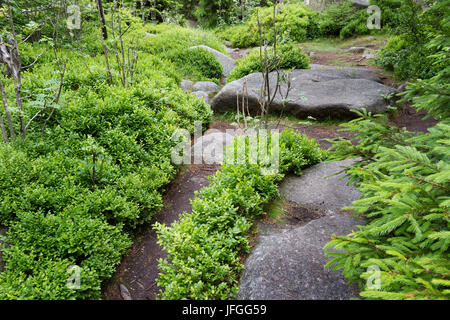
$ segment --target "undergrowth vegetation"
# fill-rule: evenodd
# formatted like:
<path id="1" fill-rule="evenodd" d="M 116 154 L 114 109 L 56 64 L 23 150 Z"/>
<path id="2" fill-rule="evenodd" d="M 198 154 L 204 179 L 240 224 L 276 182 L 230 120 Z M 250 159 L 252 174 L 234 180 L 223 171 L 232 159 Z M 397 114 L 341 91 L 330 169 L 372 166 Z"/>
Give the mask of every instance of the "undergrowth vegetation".
<path id="1" fill-rule="evenodd" d="M 422 6 L 414 1 L 405 1 L 399 9 L 402 13 L 397 21 L 396 26 L 392 29 L 395 36 L 391 37 L 387 44 L 381 51 L 378 58 L 378 63 L 382 65 L 386 68 L 394 71 L 395 76 L 399 79 L 428 79 L 447 66 L 439 58 L 449 45 L 450 24 L 448 18 L 450 15 L 450 0 L 442 0 L 437 2 L 427 10 L 423 10 Z M 446 37 L 446 41 L 436 45 L 435 39 L 442 36 Z"/>
<path id="2" fill-rule="evenodd" d="M 279 28 L 277 35 L 285 41 L 300 42 L 317 37 L 317 25 L 314 21 L 317 19 L 318 13 L 310 8 L 301 4 L 288 4 L 279 6 L 275 22 Z M 261 32 L 265 34 L 267 39 L 268 44 L 272 44 L 274 39 L 273 20 L 273 7 L 266 7 L 257 9 L 244 24 L 239 26 L 222 29 L 219 35 L 232 42 L 234 47 L 254 47 L 260 44 L 259 38 L 260 32 L 259 33 L 258 18 L 262 29 Z"/>
<path id="3" fill-rule="evenodd" d="M 351 281 L 360 282 L 362 297 L 373 299 L 415 299 L 448 300 L 450 296 L 450 261 L 449 257 L 450 235 L 450 122 L 449 118 L 450 90 L 449 84 L 450 60 L 448 40 L 443 34 L 433 40 L 431 44 L 443 48 L 439 61 L 445 67 L 432 78 L 411 83 L 408 87 L 404 99 L 411 99 L 416 109 L 428 111 L 428 115 L 440 119 L 439 123 L 429 129 L 427 133 L 409 132 L 388 124 L 388 119 L 386 115 L 373 116 L 360 113 L 360 118 L 347 123 L 348 130 L 354 134 L 359 143 L 353 145 L 350 140 L 342 139 L 335 142 L 335 152 L 331 153 L 330 159 L 360 158 L 357 162 L 346 169 L 351 182 L 355 183 L 362 192 L 361 200 L 355 201 L 349 209 L 353 209 L 357 215 L 364 215 L 369 223 L 350 235 L 336 237 L 326 246 L 345 251 L 326 253 L 334 258 L 327 264 L 335 270 L 343 268 L 343 274 Z"/>
<path id="4" fill-rule="evenodd" d="M 71 48 L 58 49 L 59 58 L 67 61 L 67 69 L 61 89 L 61 98 L 57 104 L 51 102 L 53 94 L 60 87 L 54 53 L 43 43 L 24 42 L 20 46 L 24 63 L 31 64 L 43 49 L 48 49 L 33 66 L 25 71 L 22 78 L 23 116 L 27 122 L 34 117 L 28 128 L 25 140 L 19 138 L 0 145 L 0 223 L 8 227 L 7 248 L 2 248 L 5 271 L 0 274 L 0 299 L 99 299 L 101 295 L 101 283 L 112 276 L 118 263 L 131 244 L 133 232 L 149 221 L 162 206 L 162 193 L 177 171 L 171 162 L 172 134 L 177 128 L 185 128 L 193 132 L 193 123 L 197 120 L 207 126 L 213 113 L 202 100 L 184 93 L 177 85 L 186 72 L 198 78 L 221 78 L 221 67 L 212 55 L 204 50 L 189 50 L 189 46 L 219 43 L 212 35 L 201 34 L 180 28 L 181 32 L 171 38 L 171 46 L 163 47 L 163 42 L 148 43 L 152 38 L 144 38 L 139 49 L 139 58 L 132 85 L 121 84 L 121 67 L 114 59 L 110 59 L 112 83 L 109 79 L 103 55 L 85 54 Z M 80 288 L 73 290 L 66 284 L 70 275 L 71 265 L 80 267 Z M 15 92 L 13 78 L 2 79 L 9 106 L 15 105 Z M 143 26 L 139 21 L 130 20 L 131 28 L 138 34 L 164 27 Z M 17 110 L 12 108 L 13 131 L 20 132 Z M 186 57 L 182 62 L 189 65 L 191 69 L 178 69 L 173 57 Z M 134 37 L 124 38 L 125 46 L 131 46 Z M 190 62 L 198 59 L 202 62 L 196 65 Z"/>
<path id="5" fill-rule="evenodd" d="M 280 172 L 265 175 L 264 170 L 267 165 L 267 159 L 274 157 L 277 151 L 272 146 L 265 151 L 257 150 L 259 156 L 255 164 L 249 160 L 249 137 L 238 138 L 228 148 L 225 156 L 226 162 L 220 171 L 210 179 L 211 185 L 200 190 L 192 201 L 192 213 L 183 213 L 180 220 L 173 223 L 170 227 L 159 223 L 155 226 L 158 232 L 158 242 L 167 251 L 167 258 L 159 261 L 160 276 L 156 281 L 161 288 L 160 299 L 233 299 L 238 291 L 239 274 L 243 267 L 239 255 L 250 250 L 248 239 L 250 230 L 257 216 L 264 214 L 266 205 L 272 200 L 279 196 L 277 184 L 287 172 L 301 173 L 301 169 L 319 162 L 325 158 L 325 154 L 315 141 L 291 130 L 279 132 L 279 152 Z M 273 146 L 270 135 L 268 145 Z"/>
<path id="6" fill-rule="evenodd" d="M 305 54 L 300 47 L 297 47 L 292 44 L 283 44 L 278 46 L 277 47 L 277 55 L 279 59 L 278 67 L 284 69 L 304 69 L 309 68 L 309 58 Z M 259 49 L 255 49 L 241 59 L 237 60 L 236 66 L 229 75 L 227 79 L 227 83 L 241 78 L 249 74 L 263 71 Z M 269 59 L 273 54 L 274 50 L 273 47 L 268 50 Z M 269 72 L 274 70 L 269 68 Z"/>
<path id="7" fill-rule="evenodd" d="M 278 69 L 309 68 L 309 59 L 297 44 L 308 40 L 329 37 L 349 38 L 365 34 L 389 33 L 390 39 L 378 55 L 377 63 L 392 71 L 396 78 L 408 81 L 402 103 L 411 102 L 418 111 L 424 110 L 441 121 L 426 133 L 409 132 L 391 125 L 387 116 L 359 113 L 360 117 L 346 124 L 354 139 L 336 139 L 333 151 L 322 152 L 314 140 L 290 130 L 280 133 L 278 172 L 272 173 L 264 158 L 255 163 L 249 160 L 250 138 L 239 137 L 229 148 L 224 166 L 192 200 L 192 213 L 183 213 L 180 220 L 169 226 L 157 224 L 158 240 L 169 255 L 160 262 L 160 299 L 228 299 L 236 297 L 242 254 L 249 251 L 249 236 L 255 219 L 266 212 L 267 205 L 279 195 L 277 184 L 287 172 L 301 175 L 302 169 L 322 161 L 329 155 L 331 160 L 358 158 L 346 171 L 363 195 L 349 208 L 367 220 L 367 224 L 349 235 L 336 237 L 326 246 L 342 250 L 328 253 L 333 259 L 326 266 L 342 270 L 345 277 L 360 284 L 361 296 L 370 299 L 449 299 L 450 191 L 450 85 L 449 32 L 450 0 L 372 0 L 381 10 L 381 31 L 367 28 L 368 12 L 345 1 L 327 6 L 322 12 L 313 11 L 299 0 L 286 1 L 276 7 L 275 29 L 273 2 L 247 0 L 237 1 L 185 0 L 143 2 L 132 10 L 126 7 L 133 1 L 103 1 L 105 19 L 93 0 L 79 0 L 82 22 L 79 28 L 69 28 L 68 0 L 11 0 L 0 3 L 0 78 L 2 102 L 0 113 L 0 224 L 8 229 L 0 248 L 5 268 L 0 274 L 0 299 L 101 299 L 101 285 L 112 276 L 139 229 L 148 225 L 162 206 L 162 194 L 178 170 L 171 161 L 172 135 L 180 127 L 194 133 L 194 121 L 201 121 L 206 131 L 213 113 L 205 101 L 179 89 L 181 79 L 221 83 L 223 68 L 212 53 L 196 46 L 205 45 L 226 54 L 224 39 L 236 47 L 272 46 L 277 38 Z M 252 50 L 247 56 L 239 60 L 226 81 L 232 81 L 254 72 L 263 72 L 259 50 Z M 187 17 L 202 25 L 213 29 L 183 27 Z M 68 282 L 79 267 L 79 287 L 74 290 Z M 236 164 L 234 151 L 245 146 L 244 160 Z M 373 288 L 371 281 L 373 269 L 379 270 L 380 282 Z"/>
<path id="8" fill-rule="evenodd" d="M 195 81 L 206 80 L 219 81 L 222 75 L 222 67 L 211 52 L 200 48 L 190 49 L 192 46 L 205 45 L 218 51 L 224 53 L 225 51 L 223 44 L 211 32 L 197 30 L 166 24 L 161 24 L 157 25 L 150 25 L 143 28 L 148 32 L 147 36 L 143 35 L 144 39 L 142 45 L 142 50 L 168 60 L 172 62 L 182 77 L 191 79 Z"/>
<path id="9" fill-rule="evenodd" d="M 356 35 L 362 35 L 388 32 L 393 27 L 397 26 L 400 15 L 399 10 L 402 1 L 392 0 L 372 0 L 370 3 L 379 7 L 381 11 L 381 30 L 367 28 L 367 22 L 370 16 L 366 9 L 362 9 L 349 1 L 329 3 L 322 12 L 318 12 L 298 1 L 291 1 L 277 5 L 276 23 L 278 30 L 278 37 L 283 42 L 301 42 L 322 37 L 337 36 L 343 39 Z M 234 47 L 246 48 L 259 46 L 259 24 L 261 28 L 261 33 L 266 35 L 268 45 L 272 44 L 274 32 L 273 27 L 273 7 L 255 8 L 250 17 L 240 24 L 217 28 L 216 33 L 221 37 L 231 42 Z"/>

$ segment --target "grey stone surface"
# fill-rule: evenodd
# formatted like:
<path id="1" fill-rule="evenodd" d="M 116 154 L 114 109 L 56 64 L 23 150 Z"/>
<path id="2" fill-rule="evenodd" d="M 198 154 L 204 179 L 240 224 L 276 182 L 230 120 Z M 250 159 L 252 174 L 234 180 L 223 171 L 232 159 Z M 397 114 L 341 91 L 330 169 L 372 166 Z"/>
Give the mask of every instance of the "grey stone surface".
<path id="1" fill-rule="evenodd" d="M 3 272 L 4 268 L 4 263 L 2 257 L 2 253 L 0 250 L 0 272 Z M 0 236 L 5 236 L 7 231 L 6 227 L 0 226 Z M 3 248 L 4 244 L 5 244 L 0 237 L 0 249 Z"/>
<path id="2" fill-rule="evenodd" d="M 155 34 L 146 32 L 144 36 L 145 38 L 150 37 L 156 37 L 156 35 Z"/>
<path id="3" fill-rule="evenodd" d="M 234 140 L 234 135 L 219 131 L 219 130 L 212 129 L 205 132 L 204 135 L 197 139 L 189 150 L 189 153 L 194 156 L 193 160 L 194 164 L 222 164 L 224 151 L 227 144 Z"/>
<path id="4" fill-rule="evenodd" d="M 220 88 L 220 86 L 213 82 L 209 81 L 198 81 L 200 82 L 196 82 L 192 87 L 192 91 L 194 92 L 196 91 L 213 92 L 217 92 Z"/>
<path id="5" fill-rule="evenodd" d="M 292 201 L 304 207 L 328 211 L 337 212 L 343 207 L 350 205 L 354 201 L 360 198 L 360 192 L 352 186 L 347 186 L 348 181 L 342 174 L 329 176 L 342 170 L 342 167 L 351 165 L 353 162 L 352 158 L 347 160 L 328 163 L 321 163 L 304 170 L 302 176 L 288 176 L 283 182 L 280 187 L 280 192 L 287 200 Z"/>
<path id="6" fill-rule="evenodd" d="M 257 244 L 253 249 L 245 264 L 245 268 L 240 283 L 240 291 L 237 298 L 247 300 L 343 300 L 358 296 L 358 289 L 356 285 L 348 286 L 340 271 L 334 272 L 323 267 L 330 259 L 325 257 L 323 247 L 329 241 L 332 234 L 343 235 L 350 233 L 357 222 L 348 217 L 339 215 L 331 215 L 315 220 L 303 226 L 292 229 L 286 229 L 281 232 L 277 230 L 265 235 L 261 235 Z"/>
<path id="7" fill-rule="evenodd" d="M 369 6 L 369 0 L 350 0 L 351 3 L 352 1 L 352 3 L 360 5 L 365 7 Z"/>
<path id="8" fill-rule="evenodd" d="M 214 55 L 221 65 L 222 65 L 223 69 L 223 76 L 227 77 L 232 70 L 234 69 L 235 65 L 234 60 L 230 57 L 229 57 L 222 53 L 214 49 L 204 45 L 200 45 L 196 46 L 193 46 L 189 48 L 191 49 L 198 48 L 202 48 L 214 54 Z"/>
<path id="9" fill-rule="evenodd" d="M 372 59 L 376 58 L 376 51 L 371 49 L 365 49 L 362 55 L 362 58 L 367 59 Z"/>
<path id="10" fill-rule="evenodd" d="M 356 53 L 363 53 L 366 48 L 364 47 L 351 47 L 346 50 L 347 52 Z"/>
<path id="11" fill-rule="evenodd" d="M 184 91 L 190 91 L 192 88 L 194 84 L 194 82 L 190 80 L 183 79 L 180 84 L 180 88 Z"/>
<path id="12" fill-rule="evenodd" d="M 358 296 L 359 292 L 356 284 L 346 285 L 347 280 L 342 276 L 341 271 L 332 272 L 323 266 L 331 259 L 324 255 L 323 246 L 330 241 L 333 234 L 340 235 L 346 235 L 358 229 L 357 225 L 363 225 L 364 221 L 354 219 L 339 212 L 342 206 L 348 205 L 360 195 L 354 188 L 346 186 L 346 181 L 340 180 L 336 177 L 323 178 L 327 175 L 340 171 L 340 167 L 350 164 L 352 160 L 317 165 L 304 171 L 302 177 L 293 177 L 284 182 L 281 191 L 284 196 L 302 206 L 318 208 L 326 212 L 325 216 L 298 227 L 286 228 L 281 228 L 271 225 L 265 225 L 264 229 L 246 262 L 239 286 L 240 290 L 237 298 L 248 300 L 270 300 L 274 299 L 287 300 L 343 300 Z"/>
<path id="13" fill-rule="evenodd" d="M 323 77 L 326 79 L 330 78 L 331 79 L 347 78 L 356 79 L 365 79 L 381 83 L 383 81 L 372 72 L 375 70 L 365 67 L 349 67 L 335 66 L 315 64 L 310 64 L 310 69 L 300 69 L 303 70 L 314 70 L 320 72 L 319 77 Z M 317 75 L 312 75 L 313 77 L 317 77 Z"/>
<path id="14" fill-rule="evenodd" d="M 321 118 L 348 115 L 355 115 L 349 111 L 355 109 L 360 110 L 364 108 L 373 113 L 384 113 L 389 103 L 382 97 L 395 91 L 395 89 L 381 84 L 381 80 L 373 74 L 371 70 L 366 68 L 336 67 L 311 64 L 311 69 L 299 69 L 291 71 L 291 87 L 288 99 L 284 107 L 284 112 L 299 116 L 313 116 L 317 118 Z M 212 109 L 222 111 L 231 111 L 236 110 L 237 95 L 241 99 L 245 78 L 247 86 L 249 109 L 256 112 L 259 108 L 258 101 L 261 97 L 261 90 L 263 78 L 261 73 L 253 73 L 241 79 L 229 83 L 222 88 L 212 101 Z M 274 112 L 283 109 L 283 100 L 279 91 L 271 107 Z M 276 72 L 271 72 L 270 81 L 271 92 L 273 92 L 276 82 Z M 285 82 L 281 86 L 283 94 L 287 91 L 287 86 Z"/>
<path id="15" fill-rule="evenodd" d="M 194 91 L 196 92 L 192 92 L 191 94 L 203 99 L 206 102 L 204 103 L 210 104 L 210 100 L 209 95 L 207 92 L 201 91 Z"/>

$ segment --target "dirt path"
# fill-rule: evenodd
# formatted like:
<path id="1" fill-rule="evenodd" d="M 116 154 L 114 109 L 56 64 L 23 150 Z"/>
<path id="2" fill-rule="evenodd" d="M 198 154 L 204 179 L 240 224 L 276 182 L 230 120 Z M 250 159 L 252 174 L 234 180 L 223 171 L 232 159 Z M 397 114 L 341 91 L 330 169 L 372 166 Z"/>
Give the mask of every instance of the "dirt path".
<path id="1" fill-rule="evenodd" d="M 403 110 L 399 111 L 395 116 L 390 119 L 390 125 L 401 127 L 405 127 L 408 131 L 419 132 L 427 132 L 427 129 L 435 125 L 440 121 L 432 117 L 426 118 L 428 119 L 423 119 L 427 114 L 426 110 L 422 110 L 418 112 L 413 108 L 407 105 Z"/>
<path id="2" fill-rule="evenodd" d="M 147 230 L 140 235 L 138 240 L 134 243 L 129 253 L 123 260 L 115 275 L 104 287 L 102 298 L 108 300 L 120 300 L 124 298 L 121 295 L 120 284 L 123 284 L 128 290 L 133 300 L 153 300 L 159 291 L 155 280 L 158 276 L 158 259 L 165 257 L 165 253 L 157 243 L 157 238 L 156 233 L 150 225 Z M 189 200 L 194 197 L 194 192 L 209 184 L 207 177 L 214 174 L 218 170 L 219 166 L 206 165 L 192 165 L 180 173 L 177 177 L 171 184 L 167 193 L 164 199 L 164 209 L 156 215 L 155 221 L 169 225 L 173 222 L 178 219 L 180 213 L 191 210 L 191 206 Z"/>
<path id="3" fill-rule="evenodd" d="M 156 233 L 150 225 L 142 234 L 140 234 L 127 255 L 122 261 L 114 277 L 104 285 L 102 298 L 106 300 L 120 300 L 124 298 L 121 293 L 120 284 L 124 285 L 128 290 L 130 295 L 133 300 L 154 300 L 159 291 L 155 281 L 158 276 L 158 259 L 165 257 L 165 253 L 157 243 L 157 238 Z M 194 192 L 209 184 L 208 176 L 212 175 L 221 167 L 210 165 L 192 165 L 179 173 L 177 177 L 171 184 L 164 198 L 164 209 L 155 216 L 154 220 L 169 225 L 178 219 L 180 213 L 185 211 L 190 212 L 191 208 L 189 199 L 194 198 Z M 325 138 L 333 138 L 344 135 L 336 130 L 340 127 L 334 126 L 307 125 L 294 128 L 310 137 L 317 139 L 322 148 L 329 148 L 329 143 L 321 140 Z M 234 127 L 224 122 L 215 121 L 210 127 L 221 131 Z"/>

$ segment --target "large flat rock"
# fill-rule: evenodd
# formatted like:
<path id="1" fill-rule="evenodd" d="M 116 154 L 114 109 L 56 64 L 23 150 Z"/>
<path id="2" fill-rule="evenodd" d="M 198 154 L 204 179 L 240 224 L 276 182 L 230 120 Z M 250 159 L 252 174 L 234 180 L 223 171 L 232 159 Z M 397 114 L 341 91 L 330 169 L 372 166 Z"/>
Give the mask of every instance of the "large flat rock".
<path id="1" fill-rule="evenodd" d="M 359 291 L 355 285 L 347 286 L 345 278 L 338 272 L 323 268 L 329 259 L 324 256 L 323 246 L 329 241 L 331 234 L 344 235 L 349 233 L 354 229 L 355 221 L 349 217 L 338 215 L 330 215 L 310 222 L 303 226 L 293 229 L 286 229 L 281 232 L 277 229 L 267 234 L 260 236 L 258 244 L 254 247 L 251 254 L 245 264 L 245 269 L 241 279 L 238 299 L 251 300 L 343 300 L 358 296 Z"/>
<path id="2" fill-rule="evenodd" d="M 352 158 L 347 160 L 325 163 L 321 163 L 304 170 L 302 176 L 288 176 L 283 182 L 280 187 L 281 194 L 288 200 L 296 203 L 306 208 L 319 209 L 327 211 L 337 212 L 342 208 L 349 205 L 354 201 L 360 199 L 360 192 L 352 186 L 347 185 L 348 179 L 343 177 L 343 174 L 329 176 L 341 171 L 343 167 L 351 165 L 353 162 Z"/>
<path id="3" fill-rule="evenodd" d="M 270 300 L 274 299 L 287 300 L 345 300 L 354 297 L 358 297 L 359 291 L 356 283 L 349 286 L 340 271 L 334 272 L 323 267 L 331 258 L 325 257 L 323 248 L 331 239 L 332 234 L 341 235 L 346 235 L 358 229 L 357 225 L 363 225 L 364 221 L 352 218 L 347 214 L 341 212 L 341 207 L 350 205 L 353 200 L 359 199 L 359 192 L 352 187 L 348 187 L 345 180 L 340 180 L 336 177 L 324 178 L 329 174 L 341 171 L 339 167 L 351 164 L 351 160 L 320 164 L 305 170 L 303 176 L 288 178 L 281 187 L 281 193 L 289 200 L 303 206 L 324 211 L 323 216 L 304 225 L 284 228 L 278 225 L 268 224 L 258 227 L 260 233 L 257 244 L 253 248 L 250 255 L 246 261 L 240 284 L 240 291 L 237 298 L 248 300 Z"/>
<path id="4" fill-rule="evenodd" d="M 194 143 L 190 149 L 189 147 L 188 153 L 192 156 L 194 164 L 207 164 L 211 165 L 214 164 L 221 165 L 222 163 L 226 145 L 234 140 L 234 136 L 228 133 L 213 129 L 206 131 L 203 135 L 196 140 L 194 140 Z"/>
<path id="5" fill-rule="evenodd" d="M 393 88 L 383 85 L 380 79 L 372 73 L 370 69 L 358 68 L 311 65 L 311 69 L 296 69 L 291 72 L 291 86 L 288 101 L 284 101 L 280 92 L 278 91 L 271 107 L 271 111 L 281 111 L 301 117 L 312 116 L 318 118 L 337 117 L 355 115 L 349 111 L 353 109 L 360 110 L 364 108 L 373 113 L 384 113 L 389 103 L 384 97 L 397 91 Z M 220 111 L 235 111 L 237 101 L 241 101 L 243 86 L 247 85 L 249 109 L 254 112 L 258 112 L 262 95 L 262 89 L 263 78 L 261 73 L 253 73 L 241 79 L 228 83 L 215 97 L 212 102 L 212 109 Z M 271 72 L 270 77 L 270 87 L 273 94 L 276 86 L 276 72 Z M 287 83 L 281 83 L 281 92 L 285 94 L 287 87 Z"/>

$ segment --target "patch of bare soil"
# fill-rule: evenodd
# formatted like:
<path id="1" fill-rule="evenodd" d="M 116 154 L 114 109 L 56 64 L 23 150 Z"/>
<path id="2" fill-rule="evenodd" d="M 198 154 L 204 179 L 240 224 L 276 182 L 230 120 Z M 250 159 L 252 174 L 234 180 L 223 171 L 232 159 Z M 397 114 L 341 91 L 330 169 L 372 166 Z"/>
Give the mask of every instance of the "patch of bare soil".
<path id="1" fill-rule="evenodd" d="M 425 110 L 418 112 L 410 106 L 405 106 L 405 108 L 397 113 L 391 120 L 390 124 L 401 128 L 404 127 L 409 131 L 420 132 L 427 132 L 427 129 L 437 124 L 440 121 L 432 117 L 426 119 L 422 119 L 428 114 Z"/>
<path id="2" fill-rule="evenodd" d="M 236 127 L 228 123 L 220 121 L 215 121 L 210 125 L 209 130 L 214 129 L 214 130 L 218 130 L 222 132 L 226 132 L 227 129 L 236 129 Z"/>
<path id="3" fill-rule="evenodd" d="M 242 58 L 249 53 L 249 49 L 239 48 L 229 48 L 228 51 L 232 59 L 237 60 Z"/>
<path id="4" fill-rule="evenodd" d="M 335 52 L 324 51 L 322 52 L 315 52 L 314 56 L 310 57 L 310 62 L 315 64 L 328 65 L 357 66 L 367 66 L 362 59 L 360 54 L 350 54 L 346 53 L 346 54 Z"/>
<path id="5" fill-rule="evenodd" d="M 316 209 L 305 208 L 300 206 L 293 202 L 289 202 L 288 210 L 285 214 L 286 216 L 283 222 L 288 225 L 300 226 L 304 225 L 313 220 L 315 220 L 325 216 L 325 212 L 320 210 Z"/>
<path id="6" fill-rule="evenodd" d="M 326 214 L 324 211 L 317 209 L 303 207 L 292 201 L 283 200 L 282 204 L 280 208 L 283 211 L 276 217 L 272 217 L 268 215 L 265 215 L 258 219 L 257 224 L 261 226 L 272 226 L 276 225 L 281 228 L 302 226 L 306 224 L 311 221 L 324 217 Z M 255 241 L 250 241 L 250 244 L 255 243 Z"/>
<path id="7" fill-rule="evenodd" d="M 323 217 L 327 214 L 324 211 L 302 207 L 295 203 L 290 201 L 285 201 L 282 206 L 283 212 L 280 217 L 275 219 L 266 214 L 266 215 L 259 217 L 253 227 L 253 232 L 250 233 L 249 240 L 250 249 L 254 247 L 258 241 L 259 232 L 256 231 L 258 228 L 261 233 L 265 230 L 273 230 L 274 227 L 281 229 L 303 226 L 309 222 Z M 245 252 L 240 252 L 240 261 L 243 265 L 250 254 Z"/>
<path id="8" fill-rule="evenodd" d="M 150 225 L 138 238 L 135 242 L 127 255 L 122 261 L 115 275 L 104 287 L 102 298 L 106 300 L 119 300 L 123 299 L 120 288 L 120 284 L 123 284 L 128 290 L 133 300 L 153 300 L 159 292 L 156 282 L 159 273 L 158 268 L 158 259 L 167 256 L 162 249 L 157 243 L 157 236 L 155 231 Z M 168 225 L 177 220 L 182 212 L 191 212 L 191 205 L 189 199 L 194 198 L 194 192 L 209 184 L 208 176 L 213 175 L 219 168 L 219 166 L 209 165 L 192 165 L 184 171 L 179 173 L 176 179 L 170 184 L 169 189 L 164 198 L 164 209 L 156 215 L 153 222 L 159 222 Z"/>

